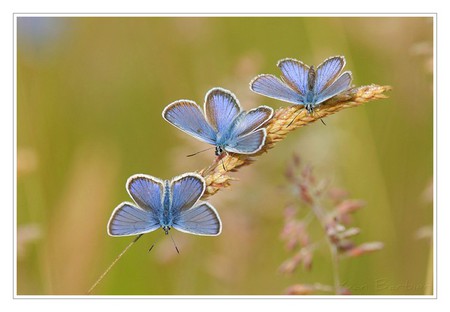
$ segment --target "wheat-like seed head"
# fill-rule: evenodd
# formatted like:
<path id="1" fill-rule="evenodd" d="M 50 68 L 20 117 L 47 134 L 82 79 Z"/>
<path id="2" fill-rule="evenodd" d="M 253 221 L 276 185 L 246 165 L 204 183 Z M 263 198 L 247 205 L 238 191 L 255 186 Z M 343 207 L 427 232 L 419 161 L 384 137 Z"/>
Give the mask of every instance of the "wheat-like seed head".
<path id="1" fill-rule="evenodd" d="M 255 160 L 254 158 L 266 152 L 273 147 L 278 142 L 284 139 L 289 132 L 325 117 L 346 108 L 356 107 L 373 100 L 387 98 L 385 92 L 391 90 L 391 86 L 381 86 L 372 84 L 371 85 L 352 88 L 332 98 L 318 106 L 315 110 L 313 114 L 309 114 L 301 105 L 294 105 L 287 107 L 283 107 L 276 110 L 272 119 L 267 122 L 265 126 L 267 133 L 265 145 L 257 153 L 250 155 L 228 153 L 223 158 L 215 160 L 212 165 L 199 171 L 199 172 L 205 179 L 207 187 L 202 199 L 205 199 L 214 194 L 222 188 L 228 187 L 233 179 L 227 175 L 230 172 L 237 171 L 240 167 L 251 164 Z"/>

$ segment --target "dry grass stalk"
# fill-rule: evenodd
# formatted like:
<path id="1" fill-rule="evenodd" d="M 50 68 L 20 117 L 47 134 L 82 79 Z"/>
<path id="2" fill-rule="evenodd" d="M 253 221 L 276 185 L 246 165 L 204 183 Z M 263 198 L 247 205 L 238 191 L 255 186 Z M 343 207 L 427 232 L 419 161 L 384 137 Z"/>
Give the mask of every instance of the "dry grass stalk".
<path id="1" fill-rule="evenodd" d="M 373 100 L 388 98 L 384 92 L 391 90 L 391 86 L 381 86 L 372 84 L 371 85 L 352 88 L 347 91 L 332 98 L 319 106 L 312 115 L 308 114 L 306 110 L 301 106 L 296 105 L 280 108 L 276 110 L 273 117 L 266 125 L 267 134 L 266 143 L 260 151 L 252 155 L 233 154 L 231 153 L 226 155 L 220 160 L 216 159 L 214 163 L 208 167 L 198 171 L 206 179 L 207 188 L 202 198 L 205 199 L 214 194 L 222 188 L 229 186 L 232 179 L 227 173 L 236 171 L 243 166 L 248 165 L 254 161 L 254 157 L 262 154 L 273 148 L 276 143 L 284 139 L 288 133 L 293 131 L 298 128 L 314 122 L 327 116 L 346 108 L 356 107 Z M 292 121 L 295 116 L 294 123 Z"/>

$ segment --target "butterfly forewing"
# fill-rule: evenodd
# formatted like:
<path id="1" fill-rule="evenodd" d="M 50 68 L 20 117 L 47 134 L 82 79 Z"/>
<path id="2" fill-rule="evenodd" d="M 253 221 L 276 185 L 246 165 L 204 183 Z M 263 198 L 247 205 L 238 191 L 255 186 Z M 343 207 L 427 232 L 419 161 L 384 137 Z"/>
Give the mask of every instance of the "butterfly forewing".
<path id="1" fill-rule="evenodd" d="M 179 100 L 168 105 L 164 110 L 162 114 L 164 119 L 176 127 L 202 141 L 214 145 L 216 140 L 216 132 L 207 122 L 199 106 L 195 102 L 186 100 Z"/>
<path id="2" fill-rule="evenodd" d="M 309 66 L 305 65 L 300 61 L 293 59 L 284 59 L 279 61 L 277 65 L 282 72 L 282 76 L 284 81 L 293 89 L 302 95 L 305 96 L 307 92 Z"/>
<path id="3" fill-rule="evenodd" d="M 205 101 L 205 111 L 206 117 L 211 126 L 216 129 L 219 134 L 220 135 L 227 131 L 235 118 L 241 111 L 240 106 L 236 98 L 232 93 L 227 90 L 220 88 L 213 88 L 207 93 Z"/>
<path id="4" fill-rule="evenodd" d="M 108 223 L 107 230 L 109 235 L 114 236 L 123 236 L 134 235 L 151 232 L 159 228 L 160 226 L 157 219 L 152 211 L 148 211 L 125 202 L 121 204 L 114 210 Z"/>
<path id="5" fill-rule="evenodd" d="M 171 187 L 172 200 L 171 207 L 172 211 L 176 213 L 191 208 L 199 199 L 203 194 L 206 187 L 204 179 L 200 175 L 192 173 L 187 174 L 176 177 L 172 180 Z"/>
<path id="6" fill-rule="evenodd" d="M 207 203 L 202 203 L 202 204 L 181 212 L 180 216 L 174 222 L 173 227 L 178 230 L 184 232 L 199 235 L 206 235 L 215 236 L 220 234 L 222 227 L 220 218 L 217 212 L 214 207 Z"/>
<path id="7" fill-rule="evenodd" d="M 162 199 L 164 187 L 163 181 L 157 178 L 148 175 L 138 174 L 139 175 L 134 175 L 129 178 L 126 186 L 129 194 L 140 208 L 157 213 L 162 210 Z"/>
<path id="8" fill-rule="evenodd" d="M 319 94 L 322 92 L 335 81 L 342 69 L 345 65 L 345 59 L 341 56 L 338 56 L 329 58 L 319 65 L 316 71 L 316 80 L 314 86 L 314 93 Z"/>
<path id="9" fill-rule="evenodd" d="M 254 92 L 265 96 L 284 101 L 296 104 L 303 104 L 303 96 L 294 90 L 292 89 L 278 78 L 273 75 L 267 74 L 263 74 L 258 76 L 251 81 L 250 85 L 250 89 Z"/>

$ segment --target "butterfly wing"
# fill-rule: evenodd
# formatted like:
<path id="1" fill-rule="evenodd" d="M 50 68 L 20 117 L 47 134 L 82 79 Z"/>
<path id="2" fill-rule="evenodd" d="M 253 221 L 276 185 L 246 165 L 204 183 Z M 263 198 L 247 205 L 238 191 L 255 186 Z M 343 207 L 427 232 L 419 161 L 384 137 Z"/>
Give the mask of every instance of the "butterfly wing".
<path id="1" fill-rule="evenodd" d="M 216 129 L 219 134 L 222 134 L 228 130 L 233 121 L 238 115 L 242 110 L 237 99 L 234 94 L 227 90 L 220 88 L 213 88 L 206 94 L 205 101 L 205 115 L 208 121 L 212 127 Z"/>
<path id="2" fill-rule="evenodd" d="M 187 173 L 176 177 L 172 180 L 171 185 L 172 202 L 171 207 L 173 214 L 177 214 L 181 211 L 186 210 L 192 207 L 199 199 L 203 194 L 206 188 L 206 184 L 204 178 L 198 174 L 194 173 Z"/>
<path id="3" fill-rule="evenodd" d="M 349 72 L 345 72 L 329 86 L 325 89 L 319 94 L 317 99 L 317 103 L 319 103 L 323 102 L 340 93 L 348 89 L 350 86 L 352 79 L 351 73 Z"/>
<path id="4" fill-rule="evenodd" d="M 262 74 L 254 78 L 250 83 L 250 89 L 254 92 L 268 97 L 287 102 L 295 104 L 303 104 L 303 96 L 292 89 L 278 78 L 273 75 L 267 74 Z"/>
<path id="5" fill-rule="evenodd" d="M 308 75 L 309 67 L 302 62 L 295 59 L 287 58 L 279 61 L 277 65 L 282 72 L 282 77 L 285 82 L 293 89 L 299 93 L 304 96 L 308 90 Z"/>
<path id="6" fill-rule="evenodd" d="M 137 174 L 130 177 L 127 182 L 126 187 L 130 196 L 131 196 L 137 205 L 141 208 L 147 211 L 152 212 L 157 215 L 162 211 L 162 200 L 164 188 L 164 182 L 158 178 L 148 175 L 141 174 Z"/>
<path id="7" fill-rule="evenodd" d="M 231 130 L 233 131 L 231 137 L 235 138 L 246 135 L 262 126 L 265 123 L 272 118 L 273 114 L 273 108 L 266 106 L 260 106 L 247 112 L 241 114 L 236 121 L 236 126 Z"/>
<path id="8" fill-rule="evenodd" d="M 170 104 L 163 110 L 162 115 L 164 119 L 179 129 L 206 143 L 215 145 L 216 137 L 216 132 L 207 122 L 199 106 L 195 102 L 186 100 L 179 100 Z"/>
<path id="9" fill-rule="evenodd" d="M 345 58 L 341 56 L 336 56 L 327 59 L 321 64 L 318 67 L 316 73 L 316 79 L 314 87 L 314 93 L 319 94 L 323 91 L 334 82 L 345 65 Z"/>
<path id="10" fill-rule="evenodd" d="M 152 212 L 145 210 L 130 203 L 125 202 L 116 207 L 111 216 L 107 226 L 107 231 L 110 236 L 126 236 L 147 233 L 155 230 L 160 227 L 159 223 Z"/>
<path id="11" fill-rule="evenodd" d="M 199 235 L 218 236 L 221 232 L 222 226 L 220 218 L 217 212 L 213 206 L 208 203 L 202 203 L 199 205 L 186 210 L 182 211 L 178 218 L 175 219 L 173 225 L 174 228 L 180 231 L 192 234 Z"/>
<path id="12" fill-rule="evenodd" d="M 229 152 L 241 154 L 253 154 L 259 151 L 265 143 L 266 135 L 266 128 L 262 128 L 255 131 L 240 137 L 235 138 L 227 143 L 225 150 Z"/>

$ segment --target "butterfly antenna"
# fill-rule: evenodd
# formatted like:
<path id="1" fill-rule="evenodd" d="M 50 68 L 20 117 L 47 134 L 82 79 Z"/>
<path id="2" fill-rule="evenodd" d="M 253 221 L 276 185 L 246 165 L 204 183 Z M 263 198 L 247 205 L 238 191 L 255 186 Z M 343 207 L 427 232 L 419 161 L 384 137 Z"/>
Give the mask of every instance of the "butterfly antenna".
<path id="1" fill-rule="evenodd" d="M 223 159 L 221 159 L 223 169 L 225 170 L 223 171 L 227 171 L 227 170 L 224 163 Z"/>
<path id="2" fill-rule="evenodd" d="M 210 150 L 215 147 L 213 147 L 203 150 L 200 151 L 192 154 L 187 155 L 186 157 L 191 157 L 196 155 L 202 152 Z"/>
<path id="3" fill-rule="evenodd" d="M 224 158 L 223 153 L 220 157 L 221 163 L 222 161 L 222 166 L 225 172 L 227 172 L 227 170 L 224 163 L 223 158 Z M 228 156 L 229 156 L 229 154 L 226 150 L 225 152 L 225 155 Z"/>
<path id="4" fill-rule="evenodd" d="M 122 251 L 112 263 L 105 271 L 97 280 L 91 287 L 88 291 L 88 294 L 92 294 L 91 293 L 94 289 L 107 274 L 116 263 L 125 253 L 133 244 L 137 242 L 137 240 L 144 234 L 140 234 Z"/>
<path id="5" fill-rule="evenodd" d="M 174 246 L 178 254 L 180 254 L 179 250 L 173 238 L 173 236 L 169 233 Z"/>

